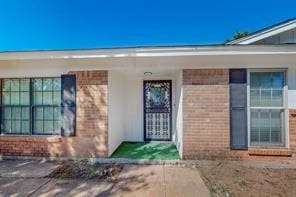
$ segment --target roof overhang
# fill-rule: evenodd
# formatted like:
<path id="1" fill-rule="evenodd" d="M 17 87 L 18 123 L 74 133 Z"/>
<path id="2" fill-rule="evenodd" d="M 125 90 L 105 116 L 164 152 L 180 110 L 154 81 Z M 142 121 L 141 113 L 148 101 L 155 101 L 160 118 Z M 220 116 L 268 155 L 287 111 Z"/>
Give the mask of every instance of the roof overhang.
<path id="1" fill-rule="evenodd" d="M 246 55 L 258 55 L 289 54 L 296 54 L 296 44 L 294 45 L 273 45 L 263 46 L 257 45 L 230 45 L 208 46 L 194 46 L 172 47 L 165 47 L 129 48 L 107 49 L 74 50 L 50 51 L 42 51 L 20 52 L 4 52 L 0 53 L 0 60 L 38 60 L 61 59 L 79 59 L 106 58 L 145 57 L 168 57 L 191 56 L 217 56 L 221 55 L 223 56 Z"/>

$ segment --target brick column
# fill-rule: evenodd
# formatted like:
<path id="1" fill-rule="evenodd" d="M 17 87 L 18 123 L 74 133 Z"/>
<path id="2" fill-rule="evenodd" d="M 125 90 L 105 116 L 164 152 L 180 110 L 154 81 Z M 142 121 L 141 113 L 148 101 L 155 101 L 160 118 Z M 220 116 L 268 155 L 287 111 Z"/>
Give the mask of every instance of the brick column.
<path id="1" fill-rule="evenodd" d="M 108 71 L 72 71 L 68 74 L 75 74 L 77 82 L 77 96 L 76 100 L 77 104 L 76 123 L 76 136 L 72 138 L 66 138 L 65 143 L 67 151 L 67 155 L 72 156 L 103 157 L 107 157 L 108 153 L 108 84 Z"/>
<path id="2" fill-rule="evenodd" d="M 292 151 L 294 159 L 295 159 L 296 155 L 296 109 L 289 109 L 289 140 L 290 150 Z"/>
<path id="3" fill-rule="evenodd" d="M 224 158 L 229 152 L 230 135 L 229 128 L 229 87 L 228 83 L 229 77 L 228 69 L 196 69 L 194 70 L 183 70 L 183 147 L 183 151 L 184 159 L 203 159 Z"/>

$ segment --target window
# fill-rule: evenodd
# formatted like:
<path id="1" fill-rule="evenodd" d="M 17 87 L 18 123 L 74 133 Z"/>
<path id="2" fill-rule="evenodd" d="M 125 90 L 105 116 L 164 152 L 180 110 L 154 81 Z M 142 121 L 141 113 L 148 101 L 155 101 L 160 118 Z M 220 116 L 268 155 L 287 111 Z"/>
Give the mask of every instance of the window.
<path id="1" fill-rule="evenodd" d="M 60 78 L 34 78 L 32 79 L 2 79 L 1 82 L 1 132 L 5 134 L 38 135 L 49 134 L 59 134 L 61 129 L 61 82 Z"/>
<path id="2" fill-rule="evenodd" d="M 29 134 L 30 131 L 29 116 L 30 103 L 29 86 L 30 83 L 28 79 L 3 79 L 2 82 L 2 105 L 1 109 L 2 125 L 2 129 L 3 133 L 8 134 Z"/>
<path id="3" fill-rule="evenodd" d="M 50 79 L 46 78 L 32 79 L 33 99 L 33 134 L 49 134 L 53 133 L 56 134 L 60 132 L 61 123 L 60 119 L 61 119 L 60 115 L 61 109 L 60 110 L 61 96 L 61 83 L 60 78 L 54 78 Z"/>
<path id="4" fill-rule="evenodd" d="M 249 102 L 250 106 L 249 110 L 250 116 L 250 146 L 283 146 L 285 142 L 285 109 L 286 111 L 285 102 L 285 72 L 276 71 L 274 72 L 250 72 L 250 79 Z"/>

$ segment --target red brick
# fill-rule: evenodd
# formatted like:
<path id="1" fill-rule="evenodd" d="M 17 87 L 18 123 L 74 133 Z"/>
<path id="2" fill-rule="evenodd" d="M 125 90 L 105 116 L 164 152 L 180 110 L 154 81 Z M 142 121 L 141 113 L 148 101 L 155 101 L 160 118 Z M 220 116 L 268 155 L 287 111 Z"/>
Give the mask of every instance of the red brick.
<path id="1" fill-rule="evenodd" d="M 74 157 L 107 157 L 108 153 L 108 115 L 107 110 L 108 100 L 107 96 L 108 90 L 108 71 L 72 71 L 71 74 L 75 74 L 77 79 L 77 121 L 76 136 L 72 137 L 66 137 L 56 136 L 52 137 L 40 136 L 0 136 L 0 155 L 29 156 L 39 156 L 46 157 L 50 156 L 57 157 L 61 156 Z"/>
<path id="2" fill-rule="evenodd" d="M 289 138 L 290 148 L 277 148 L 259 149 L 251 148 L 248 150 L 230 150 L 230 143 L 229 108 L 229 89 L 228 76 L 229 70 L 225 69 L 196 69 L 194 70 L 183 70 L 183 153 L 184 159 L 232 159 L 239 160 L 243 159 L 250 160 L 272 160 L 270 161 L 296 160 L 296 109 L 289 111 Z"/>

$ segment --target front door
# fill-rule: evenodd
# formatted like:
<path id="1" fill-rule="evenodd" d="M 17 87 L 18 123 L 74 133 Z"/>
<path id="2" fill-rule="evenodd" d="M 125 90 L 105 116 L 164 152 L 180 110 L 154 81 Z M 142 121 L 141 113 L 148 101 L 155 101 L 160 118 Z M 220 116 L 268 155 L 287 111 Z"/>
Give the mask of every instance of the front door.
<path id="1" fill-rule="evenodd" d="M 166 141 L 171 140 L 172 120 L 172 99 L 171 92 L 172 84 L 170 80 L 162 81 L 144 81 L 144 137 L 145 141 L 153 140 Z"/>

